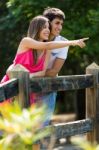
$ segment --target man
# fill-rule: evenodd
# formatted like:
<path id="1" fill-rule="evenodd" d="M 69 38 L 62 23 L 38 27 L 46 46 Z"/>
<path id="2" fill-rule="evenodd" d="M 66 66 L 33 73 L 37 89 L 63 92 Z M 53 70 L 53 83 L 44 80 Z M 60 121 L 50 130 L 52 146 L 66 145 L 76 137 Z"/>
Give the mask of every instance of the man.
<path id="1" fill-rule="evenodd" d="M 44 10 L 43 15 L 48 18 L 51 24 L 51 28 L 50 39 L 51 40 L 57 41 L 68 40 L 64 38 L 65 37 L 60 36 L 60 32 L 62 31 L 62 28 L 65 17 L 65 15 L 62 10 L 61 10 L 57 8 L 48 8 Z M 54 77 L 58 74 L 62 67 L 67 57 L 68 49 L 68 47 L 64 47 L 66 48 L 61 48 L 57 50 L 58 49 L 54 49 L 51 51 L 51 55 L 47 71 L 46 72 L 46 76 L 49 77 Z M 47 115 L 47 120 L 44 125 L 48 125 L 50 121 L 53 114 L 55 108 L 56 98 L 56 93 L 54 92 L 48 92 L 50 93 L 46 93 L 43 97 L 42 95 L 42 99 L 45 105 L 46 104 L 48 107 L 47 111 L 48 111 Z"/>
<path id="2" fill-rule="evenodd" d="M 67 39 L 63 38 L 65 37 L 60 36 L 60 32 L 62 31 L 62 28 L 65 17 L 65 15 L 62 10 L 61 10 L 57 8 L 47 8 L 43 13 L 44 16 L 48 18 L 51 24 L 51 29 L 50 40 L 58 41 L 67 40 Z M 62 67 L 67 57 L 68 49 L 68 47 L 64 48 L 60 48 L 60 51 L 58 48 L 58 50 L 56 49 L 52 50 L 51 55 L 51 56 L 47 72 L 46 71 L 46 76 L 54 77 L 58 74 Z"/>

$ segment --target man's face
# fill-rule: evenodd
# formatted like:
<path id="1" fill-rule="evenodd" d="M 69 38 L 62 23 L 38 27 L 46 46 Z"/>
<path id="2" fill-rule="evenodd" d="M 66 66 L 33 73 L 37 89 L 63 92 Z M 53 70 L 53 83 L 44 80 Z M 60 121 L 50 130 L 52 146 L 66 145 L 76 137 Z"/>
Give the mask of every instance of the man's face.
<path id="1" fill-rule="evenodd" d="M 52 20 L 51 25 L 52 29 L 51 30 L 51 36 L 53 36 L 54 37 L 59 35 L 62 29 L 63 24 L 63 20 L 59 18 L 54 18 L 56 19 Z"/>

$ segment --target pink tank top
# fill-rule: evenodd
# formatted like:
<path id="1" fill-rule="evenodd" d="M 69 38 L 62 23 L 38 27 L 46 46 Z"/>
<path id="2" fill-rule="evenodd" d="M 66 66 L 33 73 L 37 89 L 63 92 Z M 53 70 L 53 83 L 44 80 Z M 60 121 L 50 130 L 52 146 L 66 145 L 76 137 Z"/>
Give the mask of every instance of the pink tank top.
<path id="1" fill-rule="evenodd" d="M 30 49 L 29 50 L 22 53 L 17 54 L 13 62 L 15 64 L 13 65 L 19 64 L 23 65 L 23 66 L 27 68 L 25 69 L 28 69 L 30 73 L 39 72 L 37 71 L 42 71 L 44 67 L 45 57 L 46 52 L 45 50 L 43 54 L 41 54 L 41 55 L 38 59 L 37 63 L 35 64 L 34 65 L 34 60 L 33 51 L 34 50 Z"/>
<path id="2" fill-rule="evenodd" d="M 37 71 L 42 71 L 44 67 L 45 58 L 46 54 L 46 51 L 42 52 L 42 53 L 38 59 L 37 63 L 35 64 L 34 65 L 34 60 L 33 51 L 34 50 L 30 49 L 26 51 L 21 53 L 16 54 L 15 58 L 12 65 L 20 64 L 24 66 L 25 68 L 29 70 L 30 73 L 39 72 Z M 8 81 L 9 79 L 8 75 L 5 75 L 2 80 L 1 83 Z"/>

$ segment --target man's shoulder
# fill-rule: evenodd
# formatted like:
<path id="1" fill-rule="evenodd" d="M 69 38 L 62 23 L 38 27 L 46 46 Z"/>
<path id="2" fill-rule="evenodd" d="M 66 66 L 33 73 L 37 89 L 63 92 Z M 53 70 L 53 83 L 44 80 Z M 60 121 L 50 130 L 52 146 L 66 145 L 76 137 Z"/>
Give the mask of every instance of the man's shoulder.
<path id="1" fill-rule="evenodd" d="M 56 54 L 57 53 L 59 55 L 66 55 L 68 51 L 68 47 L 62 47 L 64 48 L 54 49 L 53 49 L 51 53 L 55 53 Z M 53 40 L 56 41 L 66 41 L 68 40 L 64 37 L 60 35 L 56 36 L 57 37 Z"/>
<path id="2" fill-rule="evenodd" d="M 66 41 L 69 40 L 64 37 L 60 35 L 56 36 L 56 37 L 54 41 Z"/>

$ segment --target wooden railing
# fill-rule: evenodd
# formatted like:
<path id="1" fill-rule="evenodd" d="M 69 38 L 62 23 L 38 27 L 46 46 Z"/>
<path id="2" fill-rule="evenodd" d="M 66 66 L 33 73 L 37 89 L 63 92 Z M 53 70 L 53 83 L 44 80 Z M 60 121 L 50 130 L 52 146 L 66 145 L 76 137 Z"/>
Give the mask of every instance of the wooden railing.
<path id="1" fill-rule="evenodd" d="M 20 66 L 19 65 L 14 68 L 10 73 L 10 78 L 12 79 L 8 81 L 0 86 L 0 101 L 3 101 L 9 98 L 13 97 L 18 100 L 21 107 L 27 107 L 30 105 L 29 102 L 29 94 L 32 92 L 45 92 L 45 93 L 49 91 L 64 91 L 71 90 L 86 89 L 86 117 L 85 119 L 67 123 L 56 124 L 49 127 L 52 128 L 54 136 L 58 139 L 58 138 L 62 138 L 79 134 L 82 134 L 87 133 L 87 139 L 92 142 L 96 141 L 99 142 L 99 91 L 98 87 L 99 81 L 99 66 L 94 63 L 91 64 L 91 65 L 86 68 L 86 73 L 87 74 L 83 75 L 61 76 L 52 78 L 29 78 L 29 73 Z"/>

